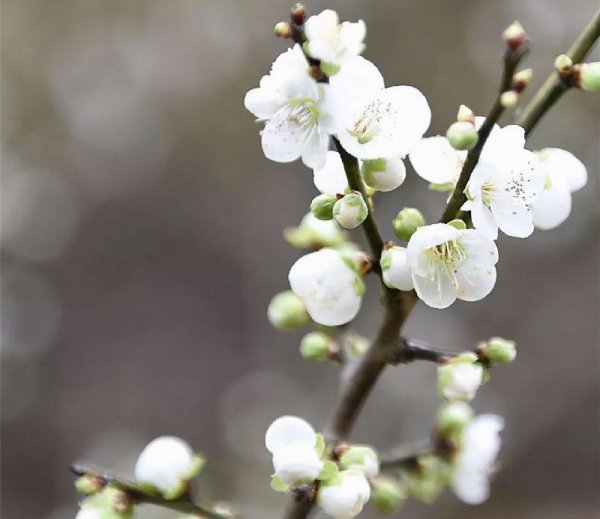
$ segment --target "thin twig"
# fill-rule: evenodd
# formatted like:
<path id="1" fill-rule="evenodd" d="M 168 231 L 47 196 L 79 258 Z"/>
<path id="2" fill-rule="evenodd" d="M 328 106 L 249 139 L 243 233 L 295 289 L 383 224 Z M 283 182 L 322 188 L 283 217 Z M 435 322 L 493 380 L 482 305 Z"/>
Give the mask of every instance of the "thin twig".
<path id="1" fill-rule="evenodd" d="M 216 507 L 207 505 L 194 503 L 189 497 L 184 497 L 172 500 L 168 500 L 157 494 L 149 491 L 134 483 L 118 477 L 114 475 L 96 471 L 75 463 L 70 469 L 76 476 L 90 476 L 96 478 L 104 487 L 109 485 L 122 491 L 136 504 L 149 504 L 161 507 L 182 513 L 196 515 L 201 518 L 216 519 L 232 519 L 235 517 L 232 513 L 223 511 L 218 511 Z"/>
<path id="2" fill-rule="evenodd" d="M 511 88 L 513 77 L 519 64 L 528 51 L 528 46 L 526 41 L 522 45 L 515 49 L 507 48 L 504 55 L 504 64 L 502 77 L 499 91 L 493 106 L 478 132 L 478 141 L 474 148 L 469 151 L 458 180 L 453 192 L 447 204 L 440 221 L 446 223 L 456 218 L 462 206 L 467 200 L 466 196 L 464 192 L 471 175 L 477 164 L 484 146 L 494 126 L 504 111 L 504 107 L 501 102 L 502 94 Z"/>
<path id="3" fill-rule="evenodd" d="M 428 454 L 434 453 L 435 449 L 430 438 L 426 438 L 410 444 L 407 444 L 396 447 L 384 453 L 380 457 L 380 466 L 382 470 L 387 470 L 409 466 L 420 456 Z"/>
<path id="4" fill-rule="evenodd" d="M 524 128 L 527 136 L 536 126 L 545 114 L 562 96 L 571 86 L 561 78 L 555 70 L 549 76 L 524 109 L 516 123 Z M 574 64 L 580 63 L 584 59 L 600 36 L 600 11 L 599 9 L 590 22 L 574 42 L 566 54 L 570 57 Z"/>
<path id="5" fill-rule="evenodd" d="M 397 364 L 402 363 L 407 363 L 419 360 L 435 362 L 437 363 L 445 359 L 449 359 L 459 354 L 456 352 L 444 351 L 439 349 L 424 341 L 416 339 L 410 339 L 401 337 L 399 341 L 398 353 L 398 357 L 394 359 L 393 363 Z"/>

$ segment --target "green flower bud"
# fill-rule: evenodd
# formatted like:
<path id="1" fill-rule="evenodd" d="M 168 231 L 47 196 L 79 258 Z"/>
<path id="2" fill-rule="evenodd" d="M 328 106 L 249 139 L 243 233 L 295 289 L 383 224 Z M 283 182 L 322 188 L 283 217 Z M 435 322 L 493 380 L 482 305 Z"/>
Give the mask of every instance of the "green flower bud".
<path id="1" fill-rule="evenodd" d="M 459 219 L 455 219 L 448 222 L 448 225 L 450 225 L 454 227 L 459 230 L 465 230 L 466 228 L 466 224 L 463 220 Z"/>
<path id="2" fill-rule="evenodd" d="M 313 215 L 317 218 L 321 220 L 331 220 L 333 217 L 333 208 L 337 200 L 336 196 L 325 194 L 321 194 L 313 199 L 310 205 L 310 209 Z"/>
<path id="3" fill-rule="evenodd" d="M 96 511 L 99 518 L 104 519 L 132 519 L 134 511 L 134 507 L 132 501 L 126 493 L 116 488 L 108 486 L 103 490 L 85 499 L 80 505 L 81 510 L 92 510 Z"/>
<path id="4" fill-rule="evenodd" d="M 491 365 L 506 364 L 513 362 L 517 355 L 515 342 L 498 337 L 494 337 L 479 347 L 478 347 L 477 351 L 482 358 Z"/>
<path id="5" fill-rule="evenodd" d="M 570 72 L 572 67 L 573 67 L 573 63 L 572 59 L 568 56 L 564 54 L 558 56 L 555 60 L 554 65 L 555 70 L 562 74 Z"/>
<path id="6" fill-rule="evenodd" d="M 361 194 L 356 191 L 354 191 L 337 200 L 337 201 L 333 207 L 333 216 L 339 225 L 347 229 L 352 229 L 362 224 L 368 215 L 368 207 Z"/>
<path id="7" fill-rule="evenodd" d="M 440 408 L 437 415 L 437 426 L 438 430 L 443 437 L 448 438 L 455 437 L 461 434 L 464 428 L 471 420 L 473 416 L 473 411 L 469 405 L 460 401 L 456 401 L 447 404 Z"/>
<path id="8" fill-rule="evenodd" d="M 478 140 L 478 134 L 474 125 L 469 122 L 455 122 L 447 130 L 446 136 L 451 146 L 457 150 L 470 150 L 475 146 Z"/>
<path id="9" fill-rule="evenodd" d="M 290 290 L 279 293 L 274 296 L 269 304 L 267 312 L 268 318 L 270 322 L 274 327 L 282 330 L 291 331 L 297 330 L 309 324 L 310 319 L 302 299 L 295 294 Z"/>
<path id="10" fill-rule="evenodd" d="M 402 504 L 407 498 L 407 490 L 400 482 L 393 478 L 384 476 L 380 476 L 371 480 L 371 501 L 379 512 L 383 514 L 388 515 L 398 511 Z"/>
<path id="11" fill-rule="evenodd" d="M 341 456 L 339 460 L 340 466 L 344 469 L 350 469 L 359 470 L 369 477 L 375 477 L 379 472 L 379 459 L 375 450 L 369 446 L 361 445 L 350 445 Z"/>
<path id="12" fill-rule="evenodd" d="M 421 212 L 414 208 L 403 208 L 398 214 L 392 223 L 394 231 L 398 239 L 408 241 L 414 232 L 420 227 L 424 226 L 426 222 Z"/>
<path id="13" fill-rule="evenodd" d="M 340 66 L 334 63 L 327 63 L 322 61 L 320 64 L 320 70 L 328 77 L 330 77 L 338 73 L 340 69 Z"/>
<path id="14" fill-rule="evenodd" d="M 75 480 L 75 487 L 78 492 L 85 494 L 93 494 L 100 491 L 103 487 L 103 483 L 97 476 L 89 475 L 84 475 Z"/>
<path id="15" fill-rule="evenodd" d="M 310 332 L 303 337 L 300 344 L 300 351 L 303 358 L 307 360 L 322 361 L 326 361 L 331 359 L 333 345 L 330 336 L 322 332 Z"/>
<path id="16" fill-rule="evenodd" d="M 439 496 L 451 479 L 452 473 L 452 468 L 446 463 L 434 455 L 421 456 L 417 461 L 417 468 L 407 474 L 404 479 L 410 495 L 428 504 L 433 503 Z"/>
<path id="17" fill-rule="evenodd" d="M 579 80 L 580 87 L 584 90 L 591 92 L 600 92 L 600 62 L 595 62 L 591 63 L 581 64 Z"/>
<path id="18" fill-rule="evenodd" d="M 318 249 L 324 247 L 340 247 L 346 243 L 347 234 L 332 220 L 320 220 L 313 215 L 311 211 L 302 218 L 299 226 L 285 229 L 284 233 L 284 237 L 288 243 L 297 248 L 302 249 Z"/>

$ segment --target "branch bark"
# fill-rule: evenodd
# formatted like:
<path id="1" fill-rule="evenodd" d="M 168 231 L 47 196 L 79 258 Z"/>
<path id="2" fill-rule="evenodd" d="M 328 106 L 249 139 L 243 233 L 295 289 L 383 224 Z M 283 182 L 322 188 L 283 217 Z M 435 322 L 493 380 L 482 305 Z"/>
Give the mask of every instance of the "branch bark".
<path id="1" fill-rule="evenodd" d="M 560 78 L 558 72 L 554 71 L 549 76 L 524 109 L 521 115 L 517 120 L 516 124 L 524 128 L 526 136 L 534 129 L 545 114 L 562 96 L 570 87 L 567 83 Z M 586 27 L 573 43 L 566 54 L 570 57 L 574 64 L 582 62 L 600 36 L 600 11 L 599 9 Z"/>
<path id="2" fill-rule="evenodd" d="M 132 482 L 125 480 L 113 475 L 98 472 L 83 466 L 75 464 L 71 467 L 71 471 L 78 476 L 90 476 L 98 479 L 101 483 L 103 487 L 109 485 L 122 491 L 136 504 L 149 504 L 172 510 L 180 513 L 198 515 L 199 517 L 211 519 L 235 519 L 233 513 L 217 511 L 217 507 L 195 503 L 188 497 L 184 497 L 172 500 L 168 500 L 157 494 L 152 493 Z"/>

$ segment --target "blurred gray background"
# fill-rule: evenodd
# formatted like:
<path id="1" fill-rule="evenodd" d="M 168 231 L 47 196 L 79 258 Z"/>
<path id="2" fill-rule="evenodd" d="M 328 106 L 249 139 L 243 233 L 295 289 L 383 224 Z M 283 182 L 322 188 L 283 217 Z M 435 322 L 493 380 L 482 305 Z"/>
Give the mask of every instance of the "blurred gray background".
<path id="1" fill-rule="evenodd" d="M 317 425 L 325 422 L 336 393 L 336 367 L 302 363 L 296 348 L 301 335 L 281 333 L 268 325 L 265 310 L 271 295 L 287 287 L 287 270 L 300 253 L 283 242 L 281 228 L 298 223 L 315 193 L 310 172 L 299 163 L 284 165 L 268 161 L 261 153 L 257 125 L 243 107 L 243 98 L 287 44 L 272 37 L 271 26 L 286 16 L 291 3 L 283 0 L 2 0 L 3 251 L 2 262 L 2 516 L 8 519 L 69 519 L 78 509 L 68 465 L 78 457 L 130 475 L 137 453 L 149 439 L 162 434 L 180 435 L 210 458 L 201 484 L 203 496 L 235 500 L 247 519 L 279 517 L 287 498 L 269 490 L 270 459 L 263 447 L 263 432 L 272 419 L 284 413 L 299 414 Z M 474 405 L 507 416 L 500 470 L 489 502 L 479 509 L 466 506 L 448 494 L 432 507 L 410 502 L 400 514 L 406 518 L 590 518 L 598 515 L 599 391 L 598 382 L 599 214 L 598 203 L 600 97 L 573 91 L 553 110 L 530 140 L 531 147 L 560 146 L 577 154 L 589 168 L 590 182 L 575 198 L 569 223 L 526 240 L 500 238 L 499 284 L 482 304 L 457 303 L 445 312 L 417 307 L 406 333 L 451 348 L 472 348 L 478 340 L 500 334 L 518 340 L 519 356 L 515 365 L 495 371 Z M 366 56 L 380 66 L 388 85 L 409 83 L 424 91 L 434 112 L 430 134 L 444 132 L 462 102 L 483 115 L 492 102 L 500 72 L 501 30 L 518 18 L 533 40 L 534 90 L 599 5 L 596 0 L 440 0 L 352 1 L 306 2 L 311 13 L 333 6 L 345 20 L 365 19 L 368 29 Z M 358 422 L 353 438 L 384 448 L 427 435 L 438 403 L 432 364 L 388 369 Z M 387 238 L 392 238 L 390 219 L 405 205 L 421 207 L 430 220 L 439 217 L 444 199 L 412 173 L 400 190 L 379 196 L 378 217 Z M 372 337 L 378 317 L 376 283 L 372 281 L 356 329 Z M 148 519 L 174 516 L 148 507 L 139 516 Z"/>

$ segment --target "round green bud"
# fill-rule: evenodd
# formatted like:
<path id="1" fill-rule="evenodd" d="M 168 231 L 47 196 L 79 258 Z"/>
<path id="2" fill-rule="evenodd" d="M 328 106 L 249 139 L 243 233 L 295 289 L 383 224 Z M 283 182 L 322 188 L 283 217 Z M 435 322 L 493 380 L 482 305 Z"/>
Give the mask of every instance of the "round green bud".
<path id="1" fill-rule="evenodd" d="M 437 417 L 437 428 L 441 435 L 446 438 L 461 434 L 465 426 L 470 422 L 473 417 L 473 411 L 469 405 L 460 401 L 454 401 L 442 406 L 438 412 Z"/>
<path id="2" fill-rule="evenodd" d="M 269 304 L 267 312 L 268 318 L 270 322 L 274 327 L 282 330 L 291 331 L 297 330 L 309 324 L 310 319 L 302 299 L 289 289 L 274 296 Z"/>
<path id="3" fill-rule="evenodd" d="M 333 217 L 333 207 L 337 201 L 337 197 L 332 195 L 326 194 L 321 194 L 313 199 L 310 205 L 310 209 L 313 215 L 317 218 L 321 220 L 331 220 Z"/>
<path id="4" fill-rule="evenodd" d="M 573 65 L 572 59 L 568 55 L 562 54 L 556 58 L 554 62 L 554 69 L 560 73 L 568 73 L 571 69 Z"/>
<path id="5" fill-rule="evenodd" d="M 485 361 L 486 361 L 493 365 L 506 364 L 513 362 L 517 355 L 515 342 L 498 337 L 494 337 L 478 349 L 478 351 Z"/>
<path id="6" fill-rule="evenodd" d="M 322 332 L 310 332 L 303 337 L 300 344 L 300 352 L 303 358 L 307 360 L 320 361 L 326 361 L 330 359 L 331 353 L 330 351 L 331 339 L 328 335 Z"/>
<path id="7" fill-rule="evenodd" d="M 338 199 L 333 206 L 333 216 L 340 226 L 347 229 L 351 229 L 355 228 L 364 222 L 368 215 L 368 207 L 360 192 L 354 191 Z"/>
<path id="8" fill-rule="evenodd" d="M 426 455 L 418 458 L 417 463 L 418 468 L 407 473 L 404 480 L 411 496 L 428 504 L 433 503 L 439 496 L 450 481 L 452 473 L 452 468 L 435 455 Z"/>
<path id="9" fill-rule="evenodd" d="M 417 229 L 425 225 L 426 223 L 425 219 L 420 211 L 414 208 L 403 208 L 398 214 L 392 223 L 394 231 L 398 239 L 408 241 Z"/>
<path id="10" fill-rule="evenodd" d="M 582 64 L 580 72 L 579 81 L 580 87 L 584 90 L 591 92 L 600 92 L 600 62 L 595 62 L 591 63 Z"/>
<path id="11" fill-rule="evenodd" d="M 404 486 L 397 480 L 393 478 L 385 476 L 379 476 L 371 480 L 371 501 L 379 512 L 386 515 L 396 512 L 407 498 L 407 492 Z"/>
<path id="12" fill-rule="evenodd" d="M 454 122 L 448 129 L 446 135 L 447 138 L 452 147 L 457 150 L 470 150 L 475 146 L 478 140 L 478 134 L 474 125 L 469 122 Z"/>
<path id="13" fill-rule="evenodd" d="M 85 494 L 93 494 L 100 491 L 103 487 L 103 483 L 98 477 L 90 475 L 84 475 L 75 480 L 75 487 L 78 492 Z"/>

